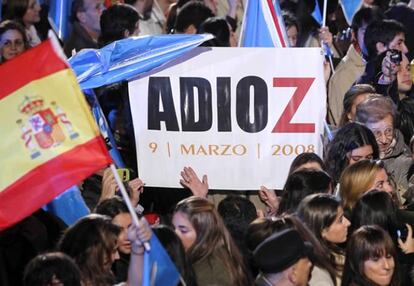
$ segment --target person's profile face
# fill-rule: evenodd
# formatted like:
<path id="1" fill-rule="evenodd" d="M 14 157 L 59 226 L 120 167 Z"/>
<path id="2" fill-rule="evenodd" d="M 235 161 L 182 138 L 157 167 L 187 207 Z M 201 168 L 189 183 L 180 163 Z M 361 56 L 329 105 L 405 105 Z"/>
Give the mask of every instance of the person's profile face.
<path id="1" fill-rule="evenodd" d="M 23 23 L 27 26 L 29 26 L 39 22 L 40 20 L 40 15 L 41 7 L 37 1 L 38 0 L 29 0 L 28 3 L 28 7 L 23 17 Z"/>
<path id="2" fill-rule="evenodd" d="M 176 234 L 177 234 L 183 244 L 185 250 L 187 251 L 194 243 L 196 239 L 197 235 L 195 230 L 193 226 L 189 220 L 187 215 L 184 213 L 177 211 L 173 216 L 172 222 L 174 226 Z"/>
<path id="3" fill-rule="evenodd" d="M 327 241 L 333 243 L 342 243 L 346 241 L 348 232 L 348 227 L 349 229 L 350 224 L 349 220 L 344 216 L 343 208 L 342 207 L 338 207 L 337 214 L 335 219 L 333 223 L 322 231 L 322 237 Z"/>
<path id="4" fill-rule="evenodd" d="M 411 90 L 413 82 L 412 83 L 411 74 L 411 67 L 408 59 L 406 55 L 402 55 L 402 60 L 400 64 L 399 70 L 397 74 L 398 90 L 400 92 L 405 93 Z"/>
<path id="5" fill-rule="evenodd" d="M 84 24 L 87 28 L 96 32 L 100 32 L 101 28 L 100 27 L 100 18 L 102 14 L 102 13 L 105 9 L 104 2 L 103 0 L 85 0 L 84 3 L 84 9 L 83 13 L 85 13 L 84 21 L 83 26 Z"/>

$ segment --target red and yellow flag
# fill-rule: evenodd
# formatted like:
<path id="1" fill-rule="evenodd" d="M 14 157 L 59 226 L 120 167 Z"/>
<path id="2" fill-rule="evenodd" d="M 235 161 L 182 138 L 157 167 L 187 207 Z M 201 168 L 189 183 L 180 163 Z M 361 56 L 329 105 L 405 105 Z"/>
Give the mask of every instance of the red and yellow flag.
<path id="1" fill-rule="evenodd" d="M 78 183 L 99 169 L 103 168 L 112 162 L 89 109 L 88 105 L 72 71 L 54 48 L 52 42 L 49 40 L 10 61 L 0 65 L 0 128 L 2 136 L 0 143 L 0 230 L 9 227 L 32 213 L 68 188 Z"/>

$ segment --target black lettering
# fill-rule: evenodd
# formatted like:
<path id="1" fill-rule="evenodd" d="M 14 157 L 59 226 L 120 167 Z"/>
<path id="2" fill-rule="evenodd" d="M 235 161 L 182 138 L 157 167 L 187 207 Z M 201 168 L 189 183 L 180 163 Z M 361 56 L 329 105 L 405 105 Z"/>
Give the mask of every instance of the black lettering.
<path id="1" fill-rule="evenodd" d="M 268 93 L 267 86 L 265 81 L 259 77 L 255 76 L 248 76 L 241 79 L 237 85 L 236 92 L 236 116 L 239 127 L 246 132 L 250 133 L 254 133 L 259 132 L 265 128 L 267 124 L 268 116 Z M 250 96 L 255 96 L 254 97 L 254 120 L 252 123 L 249 115 L 250 103 Z M 250 94 L 250 88 L 252 85 L 254 87 L 254 91 L 253 95 Z"/>
<path id="2" fill-rule="evenodd" d="M 166 131 L 179 131 L 179 128 L 175 110 L 172 92 L 171 88 L 170 77 L 150 77 L 149 81 L 148 90 L 148 130 L 161 130 L 161 121 L 164 121 L 166 126 Z M 160 111 L 160 102 L 162 102 L 163 110 L 164 111 Z"/>
<path id="3" fill-rule="evenodd" d="M 217 77 L 217 105 L 218 127 L 218 132 L 227 132 L 231 131 L 231 82 L 230 77 Z"/>
<path id="4" fill-rule="evenodd" d="M 185 131 L 196 131 L 200 132 L 209 130 L 212 125 L 212 105 L 211 86 L 208 80 L 203 78 L 189 77 L 180 77 L 180 92 L 181 108 L 182 130 Z M 198 99 L 199 119 L 196 123 L 195 118 L 194 93 L 194 88 L 197 88 L 198 92 Z"/>

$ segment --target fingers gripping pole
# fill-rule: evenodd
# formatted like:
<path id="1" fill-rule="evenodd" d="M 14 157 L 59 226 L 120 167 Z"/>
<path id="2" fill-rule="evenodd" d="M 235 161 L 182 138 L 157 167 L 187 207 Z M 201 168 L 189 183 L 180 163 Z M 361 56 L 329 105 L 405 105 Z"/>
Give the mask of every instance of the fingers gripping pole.
<path id="1" fill-rule="evenodd" d="M 134 207 L 133 207 L 127 192 L 119 176 L 114 164 L 110 164 L 110 168 L 114 176 L 123 198 L 126 204 L 131 215 L 133 221 L 135 225 L 139 227 L 141 226 L 141 222 L 140 222 L 136 213 Z M 150 251 L 150 246 L 148 242 L 143 242 L 144 247 L 146 251 Z"/>

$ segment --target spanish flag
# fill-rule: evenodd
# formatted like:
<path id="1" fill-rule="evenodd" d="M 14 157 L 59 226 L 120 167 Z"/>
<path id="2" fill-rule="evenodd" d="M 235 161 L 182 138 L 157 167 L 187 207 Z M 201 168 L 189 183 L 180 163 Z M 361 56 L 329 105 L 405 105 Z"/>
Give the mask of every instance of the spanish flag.
<path id="1" fill-rule="evenodd" d="M 67 189 L 83 180 L 96 171 L 109 165 L 112 161 L 91 114 L 88 105 L 73 73 L 51 39 L 0 66 L 0 128 L 1 132 L 0 149 L 0 230 L 7 228 L 26 217 Z"/>

